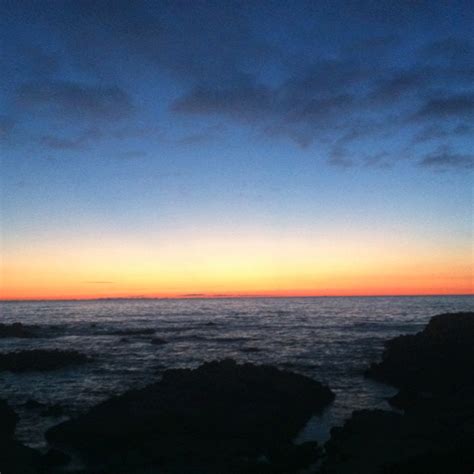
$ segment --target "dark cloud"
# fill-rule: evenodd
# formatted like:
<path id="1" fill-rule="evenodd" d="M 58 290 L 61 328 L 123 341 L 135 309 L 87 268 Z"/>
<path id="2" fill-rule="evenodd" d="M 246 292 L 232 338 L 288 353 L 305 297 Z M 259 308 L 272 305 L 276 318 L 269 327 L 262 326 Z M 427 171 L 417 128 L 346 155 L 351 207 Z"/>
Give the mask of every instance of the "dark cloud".
<path id="1" fill-rule="evenodd" d="M 415 119 L 438 118 L 451 118 L 470 119 L 474 118 L 474 94 L 459 94 L 446 97 L 434 97 L 427 100 L 417 112 L 415 115 Z"/>
<path id="2" fill-rule="evenodd" d="M 447 147 L 442 147 L 437 150 L 428 154 L 421 160 L 419 164 L 424 167 L 443 170 L 448 169 L 472 169 L 474 166 L 474 154 L 466 154 L 453 152 L 452 150 Z"/>
<path id="3" fill-rule="evenodd" d="M 247 77 L 243 82 L 240 82 L 233 86 L 217 87 L 211 87 L 203 85 L 197 87 L 183 97 L 175 101 L 170 109 L 174 112 L 196 114 L 218 114 L 229 115 L 247 121 L 252 121 L 259 118 L 263 118 L 271 110 L 273 95 L 271 90 L 267 87 L 261 84 L 256 83 Z"/>
<path id="4" fill-rule="evenodd" d="M 474 136 L 474 127 L 466 123 L 462 123 L 454 126 L 441 126 L 438 124 L 432 124 L 425 127 L 413 136 L 412 144 L 418 144 L 432 141 L 436 141 L 440 139 L 447 139 L 451 137 L 465 137 Z"/>
<path id="5" fill-rule="evenodd" d="M 66 81 L 46 81 L 48 82 L 29 83 L 21 85 L 17 91 L 17 104 L 21 107 L 29 109 L 42 109 L 48 112 L 54 113 L 62 117 L 91 119 L 114 120 L 126 118 L 132 114 L 134 107 L 128 94 L 117 86 L 94 86 Z"/>
<path id="6" fill-rule="evenodd" d="M 313 154 L 310 146 L 318 144 L 318 156 L 332 164 L 346 166 L 354 163 L 380 167 L 400 158 L 400 150 L 424 143 L 456 148 L 458 138 L 467 139 L 474 114 L 474 49 L 467 33 L 471 28 L 453 28 L 454 20 L 468 26 L 473 6 L 462 0 L 449 2 L 377 1 L 290 2 L 172 1 L 157 2 L 114 0 L 67 2 L 57 9 L 56 2 L 10 2 L 5 17 L 21 20 L 22 25 L 40 25 L 49 36 L 42 44 L 22 45 L 9 53 L 5 67 L 13 70 L 15 103 L 29 112 L 47 112 L 47 118 L 62 119 L 82 130 L 90 120 L 101 127 L 101 137 L 81 133 L 72 137 L 64 131 L 42 134 L 41 145 L 56 150 L 81 150 L 97 139 L 144 140 L 167 139 L 164 132 L 154 122 L 163 109 L 172 113 L 164 119 L 187 121 L 183 138 L 167 140 L 172 143 L 191 145 L 214 139 L 220 135 L 203 131 L 201 118 L 221 117 L 222 121 L 249 128 L 257 138 L 290 140 Z M 419 148 L 415 146 L 411 156 L 420 161 Z M 170 88 L 161 95 L 161 82 Z"/>

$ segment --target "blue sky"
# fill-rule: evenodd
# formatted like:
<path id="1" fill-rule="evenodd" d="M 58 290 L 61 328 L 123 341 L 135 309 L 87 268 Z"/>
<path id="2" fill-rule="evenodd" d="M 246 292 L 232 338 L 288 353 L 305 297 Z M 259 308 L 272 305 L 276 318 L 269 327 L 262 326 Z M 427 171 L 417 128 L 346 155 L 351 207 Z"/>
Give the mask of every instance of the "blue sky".
<path id="1" fill-rule="evenodd" d="M 474 9 L 469 1 L 198 2 L 88 2 L 2 2 L 1 29 L 0 135 L 2 155 L 2 245 L 4 254 L 44 244 L 84 236 L 84 240 L 113 235 L 140 242 L 144 235 L 178 237 L 182 246 L 186 236 L 260 236 L 271 240 L 283 235 L 336 236 L 346 232 L 362 242 L 365 235 L 400 236 L 414 242 L 433 241 L 440 250 L 462 248 L 466 259 L 472 254 L 472 191 L 474 92 Z"/>

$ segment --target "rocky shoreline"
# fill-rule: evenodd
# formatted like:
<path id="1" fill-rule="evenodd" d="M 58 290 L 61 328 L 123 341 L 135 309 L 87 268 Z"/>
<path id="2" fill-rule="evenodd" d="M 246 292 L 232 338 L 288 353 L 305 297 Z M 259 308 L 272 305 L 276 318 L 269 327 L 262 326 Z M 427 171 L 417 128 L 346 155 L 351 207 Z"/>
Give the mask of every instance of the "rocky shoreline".
<path id="1" fill-rule="evenodd" d="M 178 369 L 164 371 L 160 380 L 142 389 L 130 391 L 101 403 L 82 414 L 51 428 L 45 435 L 51 449 L 44 455 L 14 440 L 14 432 L 18 417 L 6 402 L 0 400 L 0 471 L 4 474 L 73 472 L 77 474 L 136 473 L 276 473 L 313 473 L 334 474 L 435 473 L 470 474 L 474 467 L 474 313 L 452 313 L 433 317 L 425 329 L 414 335 L 400 336 L 388 341 L 380 362 L 372 364 L 366 371 L 366 377 L 395 387 L 400 391 L 388 402 L 402 412 L 379 410 L 357 410 L 343 426 L 332 429 L 330 439 L 323 447 L 314 442 L 295 444 L 293 440 L 312 415 L 320 413 L 333 401 L 334 395 L 330 388 L 306 376 L 264 365 L 239 364 L 231 359 L 206 363 L 195 369 Z M 27 329 L 13 324 L 15 334 L 7 337 L 31 337 Z M 71 359 L 56 357 L 63 362 L 83 363 L 70 353 Z M 45 371 L 60 368 L 47 359 Z M 31 409 L 43 409 L 31 401 Z M 13 328 L 7 328 L 3 334 L 11 334 Z M 70 463 L 70 459 L 81 460 L 79 464 Z"/>

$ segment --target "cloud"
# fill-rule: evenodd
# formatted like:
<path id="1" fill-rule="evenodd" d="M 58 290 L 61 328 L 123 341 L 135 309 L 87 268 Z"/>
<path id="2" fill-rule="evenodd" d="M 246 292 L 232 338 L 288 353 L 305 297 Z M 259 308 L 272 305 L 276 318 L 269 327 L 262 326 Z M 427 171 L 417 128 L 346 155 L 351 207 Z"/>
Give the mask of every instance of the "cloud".
<path id="1" fill-rule="evenodd" d="M 20 38 L 30 24 L 44 28 L 42 43 L 24 47 L 19 61 L 10 55 L 6 64 L 14 73 L 14 96 L 21 112 L 44 112 L 52 129 L 59 119 L 80 129 L 91 125 L 102 129 L 100 139 L 82 133 L 72 138 L 65 129 L 54 133 L 39 132 L 42 146 L 58 150 L 81 150 L 97 139 L 149 140 L 160 139 L 169 143 L 191 145 L 214 139 L 224 140 L 224 135 L 202 132 L 203 123 L 218 116 L 227 124 L 248 129 L 252 136 L 270 140 L 288 140 L 311 154 L 317 146 L 317 158 L 339 166 L 354 164 L 380 167 L 399 159 L 403 151 L 412 145 L 414 161 L 420 159 L 419 145 L 430 142 L 436 147 L 467 139 L 473 115 L 474 51 L 468 28 L 453 29 L 454 18 L 464 25 L 472 10 L 466 1 L 455 1 L 456 7 L 439 2 L 345 2 L 223 2 L 210 0 L 201 2 L 88 1 L 68 2 L 59 9 L 51 2 L 43 2 L 40 9 L 27 2 L 10 2 L 6 17 L 22 18 L 20 30 L 8 38 Z M 152 123 L 164 110 L 172 113 L 163 116 L 184 138 L 172 139 Z M 133 104 L 132 96 L 139 98 L 140 109 Z"/>
<path id="2" fill-rule="evenodd" d="M 44 82 L 32 82 L 21 85 L 17 90 L 17 104 L 21 107 L 28 109 L 42 109 L 62 117 L 107 120 L 119 120 L 130 116 L 134 112 L 134 107 L 128 94 L 117 86 L 103 86 L 97 85 L 93 86 L 69 81 L 48 81 Z"/>
<path id="3" fill-rule="evenodd" d="M 457 94 L 444 97 L 435 97 L 428 99 L 416 113 L 415 116 L 416 119 L 435 118 L 451 118 L 470 119 L 474 118 L 474 94 Z"/>
<path id="4" fill-rule="evenodd" d="M 446 147 L 441 147 L 435 151 L 426 155 L 419 163 L 423 167 L 438 169 L 442 170 L 445 169 L 470 169 L 474 168 L 474 154 L 467 154 L 457 153 Z"/>
<path id="5" fill-rule="evenodd" d="M 463 137 L 474 136 L 474 127 L 466 123 L 462 123 L 454 126 L 441 126 L 438 124 L 432 124 L 425 126 L 422 130 L 415 134 L 412 140 L 412 144 L 417 144 L 455 137 Z"/>
<path id="6" fill-rule="evenodd" d="M 263 85 L 255 83 L 251 78 L 245 78 L 244 81 L 238 83 L 232 86 L 218 87 L 214 87 L 203 85 L 198 86 L 172 104 L 171 109 L 174 112 L 192 114 L 216 114 L 231 115 L 246 121 L 252 121 L 267 114 L 271 107 L 271 102 L 273 98 L 272 91 Z"/>

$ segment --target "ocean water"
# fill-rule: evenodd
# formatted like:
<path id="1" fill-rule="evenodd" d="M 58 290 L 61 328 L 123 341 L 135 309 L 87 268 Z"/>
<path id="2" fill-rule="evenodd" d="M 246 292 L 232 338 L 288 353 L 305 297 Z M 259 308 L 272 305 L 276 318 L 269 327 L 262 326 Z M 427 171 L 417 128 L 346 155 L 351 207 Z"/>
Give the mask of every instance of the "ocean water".
<path id="1" fill-rule="evenodd" d="M 384 341 L 397 335 L 417 332 L 423 328 L 431 316 L 444 312 L 474 310 L 474 297 L 464 296 L 436 297 L 355 297 L 161 300 L 113 300 L 37 302 L 0 302 L 0 321 L 39 325 L 41 337 L 32 339 L 0 339 L 0 351 L 42 348 L 74 349 L 94 357 L 93 363 L 52 372 L 13 374 L 0 371 L 0 397 L 8 400 L 21 416 L 17 434 L 21 440 L 34 447 L 44 447 L 44 431 L 49 427 L 111 396 L 158 380 L 162 371 L 167 368 L 194 367 L 205 361 L 230 357 L 242 362 L 265 363 L 302 373 L 328 384 L 336 394 L 336 401 L 320 416 L 314 417 L 300 434 L 299 440 L 316 439 L 320 441 L 327 439 L 330 427 L 342 424 L 355 408 L 389 408 L 386 398 L 396 392 L 393 388 L 363 378 L 364 369 L 381 356 Z M 46 418 L 21 406 L 28 398 L 49 404 L 62 404 L 67 414 L 60 418 Z M 150 342 L 154 338 L 164 339 L 167 343 L 158 345 Z M 145 329 L 154 330 L 155 334 L 138 334 Z"/>

